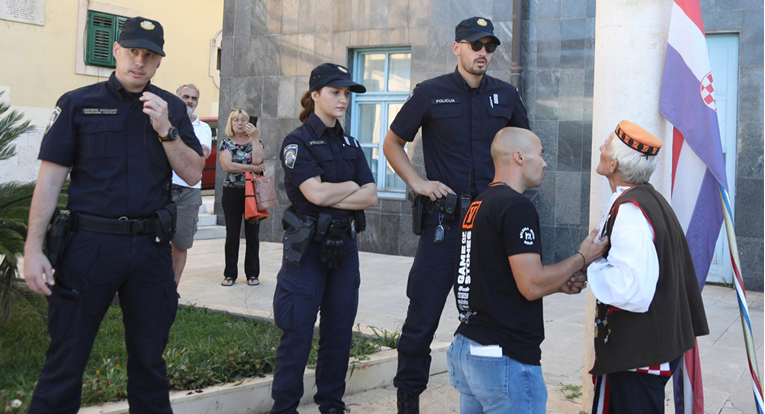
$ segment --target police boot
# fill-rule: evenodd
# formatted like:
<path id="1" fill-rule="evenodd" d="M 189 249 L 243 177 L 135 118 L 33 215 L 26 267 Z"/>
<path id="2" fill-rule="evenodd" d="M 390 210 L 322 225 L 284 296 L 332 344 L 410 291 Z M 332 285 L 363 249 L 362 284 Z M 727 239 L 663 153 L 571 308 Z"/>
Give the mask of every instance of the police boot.
<path id="1" fill-rule="evenodd" d="M 398 414 L 419 414 L 419 394 L 414 394 L 406 393 L 399 389 L 397 391 L 397 404 Z"/>

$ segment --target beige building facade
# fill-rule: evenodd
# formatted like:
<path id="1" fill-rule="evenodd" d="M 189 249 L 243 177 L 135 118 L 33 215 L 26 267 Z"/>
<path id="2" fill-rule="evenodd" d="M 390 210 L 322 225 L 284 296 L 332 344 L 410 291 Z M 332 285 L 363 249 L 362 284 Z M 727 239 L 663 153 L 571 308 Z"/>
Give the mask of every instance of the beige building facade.
<path id="1" fill-rule="evenodd" d="M 65 92 L 108 79 L 113 69 L 86 63 L 89 45 L 88 33 L 92 24 L 88 17 L 94 13 L 107 16 L 129 17 L 142 16 L 160 21 L 165 29 L 165 57 L 152 83 L 173 93 L 180 84 L 193 83 L 201 90 L 200 102 L 196 112 L 201 117 L 217 116 L 219 95 L 219 50 L 222 36 L 223 0 L 176 0 L 159 2 L 147 0 L 103 0 L 99 1 L 79 0 L 42 0 L 37 3 L 44 7 L 44 20 L 42 25 L 3 20 L 0 26 L 0 61 L 0 91 L 4 92 L 0 98 L 14 109 L 23 112 L 38 128 L 33 132 L 20 137 L 16 142 L 18 154 L 9 160 L 0 162 L 0 182 L 35 180 L 39 164 L 36 160 L 44 127 L 59 97 Z M 102 45 L 112 41 L 108 38 Z"/>

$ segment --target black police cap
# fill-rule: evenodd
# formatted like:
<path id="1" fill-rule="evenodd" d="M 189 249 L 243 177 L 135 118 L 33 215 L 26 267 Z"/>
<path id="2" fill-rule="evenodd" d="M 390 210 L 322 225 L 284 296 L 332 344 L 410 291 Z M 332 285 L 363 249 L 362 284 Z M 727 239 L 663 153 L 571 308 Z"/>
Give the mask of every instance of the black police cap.
<path id="1" fill-rule="evenodd" d="M 310 75 L 309 84 L 309 90 L 314 91 L 326 86 L 335 87 L 349 87 L 352 92 L 359 93 L 366 93 L 366 87 L 353 81 L 347 68 L 333 63 L 323 63 L 312 70 Z"/>
<path id="2" fill-rule="evenodd" d="M 455 41 L 458 42 L 465 40 L 471 42 L 486 37 L 492 37 L 497 46 L 501 44 L 500 40 L 494 35 L 494 28 L 491 20 L 480 17 L 471 17 L 460 22 L 455 29 Z"/>
<path id="3" fill-rule="evenodd" d="M 122 30 L 118 42 L 122 47 L 147 49 L 161 56 L 166 56 L 163 50 L 164 40 L 164 34 L 162 25 L 157 21 L 145 18 L 139 16 L 134 18 L 127 19 L 123 24 Z"/>

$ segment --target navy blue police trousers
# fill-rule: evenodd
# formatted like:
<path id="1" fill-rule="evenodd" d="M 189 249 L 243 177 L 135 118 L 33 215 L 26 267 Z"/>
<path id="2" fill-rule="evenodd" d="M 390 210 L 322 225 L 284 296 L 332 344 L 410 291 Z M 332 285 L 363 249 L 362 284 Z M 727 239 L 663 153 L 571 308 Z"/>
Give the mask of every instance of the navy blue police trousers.
<path id="1" fill-rule="evenodd" d="M 438 222 L 438 213 L 430 212 L 426 219 L 424 228 L 420 238 L 413 265 L 409 274 L 407 286 L 407 295 L 410 301 L 398 348 L 398 369 L 394 381 L 395 387 L 408 394 L 420 394 L 427 388 L 431 360 L 430 347 L 446 302 L 453 285 L 459 230 L 459 220 L 444 222 L 443 226 L 448 226 L 442 243 L 434 243 L 434 237 Z"/>
<path id="2" fill-rule="evenodd" d="M 274 402 L 271 414 L 295 413 L 304 392 L 303 377 L 312 342 L 317 313 L 320 313 L 319 342 L 318 358 L 315 372 L 316 390 L 314 400 L 321 410 L 345 407 L 342 400 L 345 390 L 345 380 L 352 338 L 352 331 L 358 305 L 360 278 L 357 241 L 346 233 L 343 237 L 345 252 L 340 268 L 329 270 L 321 261 L 320 255 L 321 245 L 311 241 L 302 265 L 296 266 L 284 261 L 277 277 L 278 281 L 273 304 L 275 324 L 283 331 L 276 356 L 272 394 Z"/>
<path id="3" fill-rule="evenodd" d="M 55 285 L 49 298 L 48 332 L 51 342 L 46 354 L 46 360 L 34 392 L 29 413 L 38 414 L 76 413 L 80 405 L 83 375 L 100 324 L 115 295 L 119 294 L 125 329 L 125 340 L 127 351 L 128 399 L 131 414 L 156 413 L 172 413 L 169 400 L 169 383 L 162 355 L 168 340 L 169 331 L 175 319 L 178 301 L 172 266 L 170 243 L 156 244 L 149 235 L 128 236 L 97 233 L 80 230 L 74 233 L 59 270 L 55 274 Z"/>

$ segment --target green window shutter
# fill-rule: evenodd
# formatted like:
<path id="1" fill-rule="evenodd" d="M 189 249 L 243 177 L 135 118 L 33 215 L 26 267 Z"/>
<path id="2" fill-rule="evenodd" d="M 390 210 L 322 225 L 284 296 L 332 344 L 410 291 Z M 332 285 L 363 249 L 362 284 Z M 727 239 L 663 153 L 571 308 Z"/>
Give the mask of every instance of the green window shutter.
<path id="1" fill-rule="evenodd" d="M 113 43 L 118 39 L 121 32 L 122 25 L 127 18 L 101 13 L 93 12 L 89 12 L 88 17 L 87 33 L 86 56 L 86 64 L 91 65 L 109 67 L 113 68 L 116 66 L 114 58 L 112 55 Z"/>
<path id="2" fill-rule="evenodd" d="M 114 38 L 113 41 L 118 41 L 122 31 L 123 25 L 127 18 L 118 16 L 115 16 L 115 20 L 117 24 L 115 26 Z M 115 62 L 113 55 L 112 57 L 112 65 L 116 67 L 116 60 Z"/>

